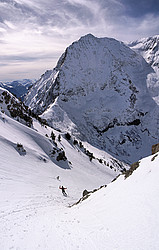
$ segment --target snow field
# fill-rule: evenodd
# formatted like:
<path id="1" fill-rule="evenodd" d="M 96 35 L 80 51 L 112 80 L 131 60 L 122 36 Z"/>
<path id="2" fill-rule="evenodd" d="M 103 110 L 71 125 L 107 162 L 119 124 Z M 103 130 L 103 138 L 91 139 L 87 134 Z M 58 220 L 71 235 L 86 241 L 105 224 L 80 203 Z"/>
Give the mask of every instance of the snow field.
<path id="1" fill-rule="evenodd" d="M 39 126 L 35 121 L 34 126 L 34 130 L 23 125 L 0 113 L 0 157 L 1 161 L 0 168 L 0 232 L 1 238 L 0 245 L 0 249 L 25 249 L 29 250 L 40 249 L 75 249 L 79 247 L 76 243 L 76 236 L 70 243 L 68 240 L 69 235 L 65 230 L 68 226 L 72 227 L 72 223 L 78 226 L 79 222 L 75 218 L 67 220 L 62 216 L 69 214 L 71 210 L 68 206 L 77 201 L 81 196 L 84 189 L 90 190 L 97 188 L 101 185 L 109 183 L 118 174 L 96 161 L 90 162 L 89 157 L 76 149 L 68 142 L 63 138 L 59 144 L 65 149 L 68 160 L 71 161 L 70 169 L 65 169 L 63 165 L 56 165 L 49 156 L 49 150 L 53 147 L 50 141 L 45 135 L 47 131 L 50 136 L 52 129 Z M 63 196 L 59 188 L 60 184 L 66 186 L 68 197 Z M 17 143 L 21 143 L 26 151 L 23 155 L 17 149 Z M 69 228 L 70 238 L 72 233 Z M 95 154 L 95 147 L 93 152 Z M 60 177 L 58 181 L 57 176 Z"/>

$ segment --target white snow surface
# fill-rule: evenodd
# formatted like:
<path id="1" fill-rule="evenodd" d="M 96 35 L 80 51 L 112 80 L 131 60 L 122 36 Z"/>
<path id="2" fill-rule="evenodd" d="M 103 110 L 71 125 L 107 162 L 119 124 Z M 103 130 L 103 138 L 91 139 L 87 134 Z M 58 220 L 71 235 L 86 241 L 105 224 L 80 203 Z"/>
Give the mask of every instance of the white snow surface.
<path id="1" fill-rule="evenodd" d="M 157 250 L 159 246 L 159 240 L 158 236 L 159 228 L 159 216 L 158 214 L 159 200 L 158 196 L 159 192 L 158 180 L 159 176 L 159 152 L 153 156 L 148 157 L 140 161 L 140 166 L 130 177 L 125 180 L 123 175 L 116 181 L 108 185 L 108 187 L 102 189 L 95 193 L 87 200 L 70 212 L 72 216 L 73 212 L 75 217 L 79 221 L 78 232 L 82 232 L 83 240 L 77 240 L 80 249 L 88 249 L 90 246 L 92 249 L 96 249 L 141 250 Z"/>
<path id="2" fill-rule="evenodd" d="M 64 148 L 68 159 L 72 162 L 71 168 L 66 169 L 64 165 L 59 166 L 53 162 L 49 156 L 49 151 L 52 147 L 52 143 L 45 134 L 50 135 L 52 129 L 48 127 L 42 127 L 38 122 L 34 121 L 34 129 L 29 128 L 8 117 L 0 112 L 0 185 L 0 249 L 7 250 L 11 249 L 16 250 L 86 250 L 90 249 L 97 250 L 101 250 L 105 249 L 112 250 L 116 249 L 121 250 L 158 250 L 159 242 L 158 231 L 159 233 L 159 217 L 158 213 L 159 205 L 159 188 L 158 184 L 159 174 L 159 152 L 140 161 L 140 166 L 131 176 L 125 179 L 124 175 L 120 176 L 117 180 L 109 184 L 118 173 L 101 164 L 95 160 L 90 161 L 85 155 L 62 137 L 61 142 L 56 142 Z M 80 198 L 84 189 L 91 190 L 104 184 L 108 184 L 108 186 L 90 195 L 90 197 L 79 204 L 69 207 Z M 98 157 L 103 157 L 109 162 L 110 156 L 103 151 L 103 152 L 92 147 L 88 144 L 84 145 Z M 67 187 L 67 197 L 63 196 L 59 187 L 61 185 Z M 17 142 L 22 144 L 25 151 L 18 151 L 16 146 Z M 57 136 L 58 132 L 54 131 Z"/>

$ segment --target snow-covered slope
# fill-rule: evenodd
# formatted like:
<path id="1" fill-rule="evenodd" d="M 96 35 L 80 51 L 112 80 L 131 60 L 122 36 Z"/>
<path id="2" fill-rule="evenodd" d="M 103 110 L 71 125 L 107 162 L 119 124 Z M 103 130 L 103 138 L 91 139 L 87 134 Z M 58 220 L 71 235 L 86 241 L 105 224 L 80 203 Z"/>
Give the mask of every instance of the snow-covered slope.
<path id="1" fill-rule="evenodd" d="M 17 97 L 22 99 L 21 100 L 25 99 L 24 98 L 24 96 L 28 91 L 28 90 L 32 85 L 35 81 L 33 81 L 29 79 L 24 79 L 22 80 L 18 80 L 10 82 L 0 82 L 0 87 L 7 89 L 9 91 Z"/>
<path id="2" fill-rule="evenodd" d="M 106 187 L 102 188 L 78 205 L 69 207 L 80 198 L 84 189 L 91 190 L 105 184 L 109 183 L 119 172 L 109 168 L 94 158 L 91 162 L 89 159 L 76 144 L 72 144 L 71 140 L 66 140 L 64 135 L 61 134 L 61 140 L 57 139 L 59 132 L 54 131 L 57 147 L 54 141 L 50 140 L 52 129 L 48 127 L 42 126 L 34 120 L 34 129 L 29 128 L 0 112 L 0 157 L 1 161 L 0 168 L 0 233 L 1 237 L 0 244 L 0 249 L 38 250 L 86 250 L 90 248 L 94 250 L 112 249 L 125 250 L 136 250 L 141 249 L 148 250 L 152 249 L 157 250 L 159 243 L 158 237 L 159 225 L 159 218 L 158 214 L 159 204 L 159 191 L 158 187 L 159 169 L 159 152 L 153 155 L 140 161 L 139 167 L 127 178 L 123 175 Z M 50 155 L 50 151 L 53 147 L 64 148 L 68 161 L 69 166 L 67 169 L 64 160 L 59 165 Z M 88 144 L 83 144 L 97 157 L 104 158 L 110 163 L 110 156 L 92 147 Z M 66 185 L 68 197 L 63 196 L 58 185 Z"/>
<path id="3" fill-rule="evenodd" d="M 84 140 L 99 148 L 103 149 L 123 161 L 129 162 L 133 162 L 150 153 L 151 145 L 158 142 L 159 134 L 158 120 L 159 118 L 159 108 L 150 96 L 147 87 L 147 78 L 154 70 L 148 65 L 144 59 L 122 43 L 114 39 L 106 38 L 96 38 L 90 34 L 83 37 L 78 41 L 69 46 L 59 60 L 55 69 L 51 71 L 47 71 L 33 87 L 28 94 L 25 102 L 32 109 L 42 115 L 49 123 L 53 127 L 62 131 L 68 131 L 77 135 Z"/>
<path id="4" fill-rule="evenodd" d="M 59 211 L 65 210 L 65 206 L 74 203 L 81 196 L 84 189 L 91 190 L 105 184 L 109 183 L 120 171 L 123 167 L 128 167 L 113 158 L 103 151 L 93 148 L 90 144 L 75 141 L 64 134 L 62 134 L 46 126 L 42 126 L 37 120 L 33 119 L 32 129 L 14 120 L 0 111 L 0 157 L 1 161 L 0 168 L 0 231 L 1 238 L 0 243 L 0 249 L 23 249 L 32 250 L 39 246 L 33 241 L 36 232 L 38 236 L 43 231 L 45 226 L 38 230 L 36 219 L 38 218 L 39 222 L 44 219 L 46 212 L 54 212 L 48 219 L 50 221 L 58 215 Z M 68 197 L 63 197 L 59 188 L 60 185 L 66 185 Z M 61 152 L 64 152 L 65 157 L 57 159 Z M 42 250 L 47 249 L 53 249 L 53 244 L 48 248 L 38 247 Z M 30 222 L 34 228 L 27 228 Z M 94 156 L 90 160 L 90 153 Z M 33 236 L 32 240 L 27 237 Z M 27 234 L 29 229 L 31 235 Z M 57 230 L 56 225 L 54 229 Z"/>
<path id="5" fill-rule="evenodd" d="M 149 75 L 148 78 L 147 85 L 150 92 L 153 98 L 159 106 L 159 35 L 156 35 L 156 36 L 145 38 L 129 43 L 128 46 L 144 57 L 147 62 L 151 65 L 154 70 L 154 72 Z"/>
<path id="6" fill-rule="evenodd" d="M 159 217 L 158 213 L 159 205 L 159 188 L 158 184 L 159 172 L 159 152 L 154 155 L 148 157 L 141 160 L 138 168 L 134 171 L 132 175 L 125 179 L 124 175 L 120 176 L 117 180 L 93 194 L 79 206 L 72 208 L 68 216 L 62 216 L 64 221 L 61 226 L 61 228 L 65 228 L 64 240 L 66 241 L 67 235 L 70 243 L 72 237 L 73 239 L 74 249 L 89 249 L 90 245 L 92 249 L 96 249 L 100 250 L 104 249 L 133 250 L 157 250 L 159 245 L 159 240 L 158 236 L 159 228 Z M 77 228 L 77 222 L 70 221 L 67 227 L 65 227 L 65 222 L 70 220 L 70 218 L 75 218 L 75 221 L 79 222 Z"/>

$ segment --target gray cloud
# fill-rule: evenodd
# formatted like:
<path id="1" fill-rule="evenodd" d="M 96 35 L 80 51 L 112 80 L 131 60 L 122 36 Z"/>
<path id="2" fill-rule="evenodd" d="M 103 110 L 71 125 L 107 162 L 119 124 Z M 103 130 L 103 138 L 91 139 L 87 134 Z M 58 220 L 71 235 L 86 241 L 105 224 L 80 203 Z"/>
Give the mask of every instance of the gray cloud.
<path id="1" fill-rule="evenodd" d="M 16 62 L 14 61 L 18 62 L 31 61 L 35 61 L 39 59 L 37 57 L 25 56 L 27 55 L 23 56 L 11 55 L 6 55 L 4 56 L 0 56 L 0 60 L 1 62 L 6 61 L 7 63 L 7 61 L 11 63 L 12 62 Z"/>
<path id="2" fill-rule="evenodd" d="M 120 0 L 124 7 L 125 7 L 125 11 L 126 15 L 136 18 L 140 18 L 144 16 L 144 15 L 151 14 L 158 15 L 159 13 L 159 1 L 157 0 L 124 0 Z"/>
<path id="3" fill-rule="evenodd" d="M 5 24 L 6 28 L 10 28 L 5 21 L 9 21 L 13 23 L 18 30 L 19 26 L 23 26 L 23 28 L 29 28 L 40 29 L 40 31 L 46 35 L 50 33 L 50 28 L 64 29 L 77 28 L 82 25 L 86 28 L 93 26 L 98 26 L 98 30 L 100 30 L 100 25 L 105 23 L 105 25 L 116 26 L 122 26 L 123 30 L 127 25 L 124 20 L 126 19 L 129 25 L 134 24 L 132 19 L 137 20 L 135 19 L 140 18 L 140 23 L 143 16 L 150 14 L 159 15 L 159 5 L 158 0 L 118 0 L 107 0 L 109 1 L 101 0 L 96 1 L 94 0 L 85 0 L 80 1 L 76 0 L 52 0 L 48 1 L 38 0 L 40 1 L 35 0 L 31 1 L 21 0 L 17 1 L 11 0 L 0 0 L 0 22 Z M 105 33 L 104 29 L 102 33 Z"/>
<path id="4" fill-rule="evenodd" d="M 12 63 L 14 66 L 19 64 L 21 65 L 19 70 L 22 72 L 29 72 L 29 62 L 34 71 L 43 73 L 45 68 L 44 63 L 46 62 L 46 67 L 52 68 L 55 66 L 58 59 L 68 45 L 82 36 L 88 33 L 93 33 L 95 36 L 102 37 L 106 36 L 115 38 L 122 41 L 126 40 L 128 41 L 140 38 L 154 35 L 158 33 L 159 13 L 159 5 L 158 0 L 100 0 L 16 0 L 0 0 L 0 38 L 1 54 L 0 59 L 4 74 L 4 78 L 11 70 L 11 68 L 7 68 L 7 62 L 10 67 Z M 28 70 L 22 70 L 22 67 L 28 67 Z M 18 68 L 16 68 L 16 72 L 18 72 Z M 40 70 L 37 69 L 38 66 Z"/>
<path id="5" fill-rule="evenodd" d="M 20 3 L 12 0 L 3 0 L 0 4 L 1 4 L 0 13 L 1 22 L 5 23 L 5 21 L 9 21 L 16 25 L 23 24 L 23 28 L 29 25 L 33 25 L 35 27 L 47 27 L 48 26 L 61 28 L 61 27 L 65 28 L 74 27 L 82 24 L 86 26 L 92 25 L 100 20 L 100 16 L 104 14 L 104 10 L 112 11 L 105 13 L 108 16 L 112 16 L 114 10 L 114 6 L 110 0 L 105 4 L 103 3 L 100 7 L 100 4 L 94 0 L 90 1 L 61 1 L 57 0 L 43 1 L 38 1 L 34 0 L 33 3 L 35 4 L 30 4 L 30 2 L 20 1 Z M 95 9 L 97 6 L 99 13 L 97 13 Z"/>
<path id="6" fill-rule="evenodd" d="M 8 61 L 8 65 L 9 64 L 16 62 L 20 62 L 18 63 L 25 62 L 30 62 L 43 60 L 46 59 L 44 60 L 52 59 L 57 57 L 57 55 L 52 56 L 51 54 L 45 53 L 35 53 L 34 56 L 28 55 L 24 53 L 25 54 L 17 55 L 16 54 L 10 55 L 0 55 L 0 62 L 6 66 Z M 3 63 L 4 62 L 6 63 Z"/>
<path id="7" fill-rule="evenodd" d="M 2 39 L 0 39 L 0 44 L 7 44 L 7 42 Z"/>

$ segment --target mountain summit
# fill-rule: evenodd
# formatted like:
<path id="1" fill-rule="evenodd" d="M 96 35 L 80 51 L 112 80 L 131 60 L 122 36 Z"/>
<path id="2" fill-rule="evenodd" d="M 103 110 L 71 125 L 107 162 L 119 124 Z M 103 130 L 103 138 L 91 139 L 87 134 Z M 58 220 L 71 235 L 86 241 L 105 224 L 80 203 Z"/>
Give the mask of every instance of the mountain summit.
<path id="1" fill-rule="evenodd" d="M 147 81 L 148 77 L 153 71 L 150 65 L 139 55 L 121 42 L 110 38 L 97 38 L 90 34 L 88 34 L 72 44 L 65 51 L 60 58 L 55 68 L 46 72 L 36 83 L 30 90 L 26 98 L 25 102 L 32 109 L 46 119 L 51 126 L 60 130 L 78 134 L 79 137 L 87 141 L 93 145 L 108 152 L 119 159 L 131 163 L 149 154 L 151 150 L 151 145 L 158 142 L 159 134 L 158 122 L 159 116 L 159 108 L 150 95 L 147 88 Z"/>

